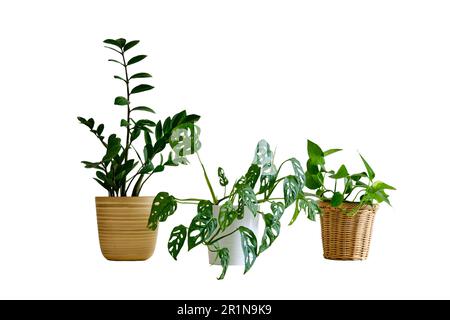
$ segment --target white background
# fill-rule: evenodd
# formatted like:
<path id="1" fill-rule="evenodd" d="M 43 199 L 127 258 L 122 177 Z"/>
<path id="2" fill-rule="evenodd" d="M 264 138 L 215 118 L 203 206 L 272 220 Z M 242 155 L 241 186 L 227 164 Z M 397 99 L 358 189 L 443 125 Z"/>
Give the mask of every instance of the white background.
<path id="1" fill-rule="evenodd" d="M 0 40 L 1 139 L 0 228 L 0 298 L 143 298 L 147 299 L 190 298 L 216 299 L 381 298 L 449 298 L 449 236 L 450 214 L 447 202 L 449 175 L 448 110 L 450 103 L 450 4 L 446 1 L 261 1 L 47 1 L 19 1 L 1 1 Z M 145 263 L 115 263 L 106 261 L 99 251 L 94 198 L 105 193 L 91 178 L 93 173 L 81 167 L 80 160 L 96 160 L 103 152 L 94 138 L 75 119 L 79 115 L 105 122 L 107 134 L 118 128 L 124 110 L 111 104 L 115 96 L 124 94 L 121 83 L 111 77 L 121 69 L 105 60 L 114 56 L 101 43 L 110 37 L 142 40 L 132 53 L 150 55 L 133 70 L 152 72 L 155 90 L 140 97 L 163 118 L 184 108 L 202 115 L 202 157 L 212 176 L 220 164 L 232 180 L 244 172 L 251 162 L 256 142 L 263 137 L 277 147 L 277 160 L 296 155 L 304 164 L 307 137 L 326 148 L 341 147 L 347 151 L 333 157 L 333 167 L 345 162 L 354 171 L 362 169 L 357 152 L 363 152 L 381 179 L 399 188 L 392 196 L 393 208 L 382 206 L 377 215 L 369 260 L 365 262 L 333 262 L 322 259 L 320 225 L 301 217 L 294 226 L 287 227 L 291 212 L 285 215 L 281 236 L 244 277 L 241 268 L 231 268 L 225 281 L 214 280 L 221 268 L 208 266 L 205 248 L 181 253 L 178 262 L 173 261 L 165 249 L 170 230 L 177 224 L 187 223 L 195 212 L 186 206 L 161 227 L 155 256 Z M 171 169 L 152 180 L 143 193 L 151 196 L 164 189 L 180 197 L 208 197 L 198 163 L 193 158 L 191 166 Z"/>

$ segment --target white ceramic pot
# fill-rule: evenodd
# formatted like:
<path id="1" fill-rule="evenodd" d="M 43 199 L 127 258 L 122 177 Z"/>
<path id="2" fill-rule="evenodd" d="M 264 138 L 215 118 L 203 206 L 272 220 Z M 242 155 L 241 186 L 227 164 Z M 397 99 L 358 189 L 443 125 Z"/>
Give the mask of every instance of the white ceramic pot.
<path id="1" fill-rule="evenodd" d="M 240 233 L 237 232 L 217 242 L 220 248 L 228 248 L 229 252 L 229 265 L 245 265 L 245 259 L 242 250 Z M 237 219 L 229 226 L 226 231 L 218 236 L 224 235 L 231 232 L 237 228 L 243 226 L 253 231 L 258 238 L 259 230 L 259 214 L 255 218 L 249 208 L 245 208 L 244 217 L 242 220 Z M 215 265 L 220 265 L 220 260 L 217 256 L 217 253 L 209 251 L 209 263 Z M 213 215 L 217 218 L 219 214 L 219 206 L 213 206 Z"/>

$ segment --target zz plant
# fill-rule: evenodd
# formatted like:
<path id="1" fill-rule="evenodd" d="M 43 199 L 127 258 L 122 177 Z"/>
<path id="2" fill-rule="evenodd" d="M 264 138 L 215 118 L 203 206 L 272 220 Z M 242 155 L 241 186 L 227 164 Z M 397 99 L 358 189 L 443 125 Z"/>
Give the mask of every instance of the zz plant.
<path id="1" fill-rule="evenodd" d="M 320 213 L 320 209 L 315 200 L 329 202 L 332 207 L 339 207 L 345 202 L 359 203 L 356 207 L 350 211 L 343 210 L 347 215 L 351 216 L 357 213 L 360 208 L 366 205 L 372 205 L 385 202 L 390 205 L 389 195 L 387 194 L 387 190 L 395 190 L 395 188 L 381 181 L 375 181 L 375 172 L 363 156 L 359 155 L 366 170 L 356 173 L 349 173 L 347 168 L 343 163 L 336 171 L 327 169 L 325 159 L 330 155 L 343 150 L 339 149 L 332 149 L 324 151 L 314 142 L 308 140 L 307 145 L 308 156 L 307 167 L 305 174 L 305 187 L 309 189 L 314 193 L 300 192 L 296 200 L 296 208 L 291 223 L 295 222 L 300 212 L 305 211 L 310 220 L 315 220 L 315 216 Z"/>
<path id="2" fill-rule="evenodd" d="M 187 241 L 188 252 L 200 245 L 207 246 L 210 251 L 216 253 L 222 267 L 222 271 L 218 279 L 224 279 L 229 263 L 229 248 L 219 246 L 219 241 L 236 233 L 240 234 L 242 250 L 245 258 L 245 267 L 244 274 L 248 272 L 254 264 L 257 257 L 271 246 L 280 234 L 281 225 L 280 220 L 286 209 L 294 203 L 302 191 L 305 181 L 305 174 L 299 161 L 294 158 L 286 160 L 277 168 L 274 164 L 274 154 L 266 141 L 262 140 L 258 143 L 254 160 L 245 174 L 232 184 L 230 192 L 225 191 L 230 182 L 222 168 L 218 168 L 218 178 L 220 186 L 224 188 L 224 196 L 219 198 L 214 190 L 204 165 L 198 156 L 202 169 L 204 177 L 212 199 L 200 199 L 196 198 L 182 199 L 177 198 L 165 192 L 159 193 L 154 201 L 148 227 L 155 230 L 159 222 L 166 221 L 169 216 L 175 213 L 178 204 L 189 204 L 197 206 L 197 213 L 192 220 L 189 226 L 180 225 L 174 228 L 168 241 L 168 251 L 175 260 Z M 254 217 L 261 215 L 265 224 L 264 232 L 260 243 L 252 230 L 243 226 L 232 228 L 233 222 L 243 219 L 245 214 L 250 214 Z M 280 175 L 282 167 L 288 163 L 292 166 L 293 174 L 285 176 Z M 274 196 L 275 189 L 283 185 L 283 198 Z M 213 214 L 213 205 L 219 206 L 219 213 L 217 217 Z"/>
<path id="3" fill-rule="evenodd" d="M 201 118 L 194 114 L 188 114 L 184 111 L 177 113 L 172 117 L 168 117 L 163 121 L 154 121 L 145 117 L 137 117 L 141 113 L 153 114 L 154 110 L 148 106 L 134 105 L 133 100 L 134 96 L 153 89 L 152 85 L 136 82 L 142 79 L 146 79 L 151 77 L 150 73 L 143 72 L 131 73 L 131 67 L 145 59 L 146 55 L 137 55 L 127 59 L 128 52 L 138 44 L 138 40 L 128 41 L 120 37 L 120 39 L 108 39 L 104 41 L 106 47 L 117 55 L 118 59 L 109 59 L 109 61 L 121 66 L 123 75 L 117 75 L 113 77 L 123 83 L 125 95 L 116 97 L 113 104 L 119 108 L 123 108 L 124 118 L 119 121 L 125 132 L 123 141 L 118 134 L 111 134 L 107 138 L 104 134 L 105 124 L 96 124 L 93 118 L 77 117 L 81 124 L 85 125 L 98 140 L 104 148 L 104 154 L 98 161 L 82 161 L 86 168 L 91 168 L 96 170 L 95 180 L 107 191 L 109 196 L 114 197 L 119 196 L 124 197 L 131 193 L 131 196 L 139 196 L 143 186 L 153 174 L 164 171 L 166 166 L 175 166 L 188 163 L 186 159 L 170 152 L 166 158 L 161 154 L 169 143 L 172 136 L 177 129 L 190 127 Z M 143 136 L 144 140 L 144 147 L 138 152 L 137 140 Z"/>

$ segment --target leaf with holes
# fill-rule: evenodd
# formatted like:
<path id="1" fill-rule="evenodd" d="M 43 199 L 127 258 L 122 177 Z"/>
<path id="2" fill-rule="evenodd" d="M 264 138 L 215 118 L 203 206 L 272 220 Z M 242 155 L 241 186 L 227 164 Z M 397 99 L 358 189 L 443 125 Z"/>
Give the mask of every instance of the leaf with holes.
<path id="1" fill-rule="evenodd" d="M 245 227 L 241 226 L 239 229 L 241 240 L 241 244 L 244 256 L 245 264 L 245 269 L 244 274 L 250 270 L 254 263 L 257 257 L 257 253 L 258 247 L 257 239 L 254 233 L 249 229 Z"/>
<path id="2" fill-rule="evenodd" d="M 175 212 L 177 208 L 177 203 L 175 197 L 171 196 L 166 192 L 159 192 L 155 198 L 152 205 L 151 212 L 148 222 L 148 228 L 153 229 L 151 230 L 156 230 L 157 226 L 158 226 L 158 222 L 163 222 L 167 220 L 167 218 Z"/>
<path id="3" fill-rule="evenodd" d="M 222 268 L 222 272 L 218 279 L 219 280 L 225 279 L 224 278 L 225 276 L 228 268 L 230 256 L 229 258 L 229 252 L 228 248 L 221 248 L 217 253 L 218 257 L 220 260 Z"/>
<path id="4" fill-rule="evenodd" d="M 284 204 L 280 202 L 273 202 L 271 205 L 271 210 L 273 214 L 273 216 L 276 221 L 280 220 L 283 214 L 284 214 L 285 208 Z"/>
<path id="5" fill-rule="evenodd" d="M 213 217 L 212 205 L 211 201 L 203 200 L 198 203 L 198 211 L 197 215 L 193 218 L 189 227 L 188 240 L 188 250 L 191 250 L 208 239 L 213 233 L 218 226 L 217 219 Z"/>
<path id="6" fill-rule="evenodd" d="M 230 201 L 226 201 L 220 208 L 218 219 L 220 229 L 223 231 L 226 229 L 236 220 L 237 216 L 237 212 L 234 208 L 233 203 Z"/>
<path id="7" fill-rule="evenodd" d="M 185 242 L 187 234 L 187 228 L 183 225 L 179 225 L 172 230 L 168 243 L 168 250 L 172 257 L 176 260 L 178 255 L 182 248 Z"/>
<path id="8" fill-rule="evenodd" d="M 223 168 L 219 167 L 218 170 L 219 181 L 220 185 L 224 187 L 228 185 L 229 181 L 226 176 Z"/>
<path id="9" fill-rule="evenodd" d="M 284 180 L 283 186 L 284 192 L 284 196 L 285 206 L 286 208 L 290 206 L 296 200 L 297 196 L 300 191 L 300 184 L 297 177 L 295 176 L 287 176 Z"/>
<path id="10" fill-rule="evenodd" d="M 239 197 L 242 202 L 242 205 L 250 210 L 254 216 L 256 216 L 258 209 L 258 202 L 255 194 L 253 190 L 250 186 L 246 185 L 243 186 L 238 188 L 238 193 Z"/>
<path id="11" fill-rule="evenodd" d="M 245 183 L 248 185 L 253 189 L 256 185 L 261 173 L 261 168 L 256 164 L 252 164 L 248 170 L 245 176 Z"/>
<path id="12" fill-rule="evenodd" d="M 296 177 L 297 177 L 299 184 L 299 188 L 302 190 L 305 184 L 305 174 L 302 166 L 300 162 L 300 161 L 295 158 L 291 158 L 290 161 L 292 165 Z"/>
<path id="13" fill-rule="evenodd" d="M 275 219 L 273 215 L 271 214 L 265 214 L 264 217 L 265 224 L 265 228 L 263 236 L 259 250 L 259 254 L 260 254 L 271 246 L 278 236 L 279 236 L 280 232 L 281 224 L 279 220 Z"/>

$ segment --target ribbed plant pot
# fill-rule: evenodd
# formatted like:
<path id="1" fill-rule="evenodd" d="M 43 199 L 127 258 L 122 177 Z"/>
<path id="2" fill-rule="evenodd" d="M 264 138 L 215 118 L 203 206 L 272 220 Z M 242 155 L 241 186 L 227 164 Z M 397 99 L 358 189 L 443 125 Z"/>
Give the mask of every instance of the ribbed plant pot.
<path id="1" fill-rule="evenodd" d="M 229 265 L 245 265 L 245 257 L 242 250 L 240 232 L 236 232 L 230 236 L 218 241 L 217 244 L 220 248 L 228 248 L 229 252 Z M 259 226 L 259 214 L 255 218 L 249 209 L 245 207 L 244 216 L 241 220 L 237 219 L 229 226 L 225 232 L 219 234 L 219 236 L 227 234 L 233 231 L 241 226 L 243 226 L 253 231 L 253 232 L 258 238 Z M 217 253 L 208 250 L 209 258 L 209 263 L 213 265 L 221 265 L 220 259 L 217 257 Z M 214 206 L 213 211 L 214 217 L 218 218 L 219 212 L 219 206 Z"/>
<path id="2" fill-rule="evenodd" d="M 321 227 L 324 258 L 332 260 L 366 260 L 369 252 L 372 234 L 373 224 L 378 205 L 371 206 L 369 205 L 362 206 L 353 216 L 349 216 L 344 212 L 349 212 L 359 205 L 355 203 L 344 203 L 338 208 L 332 207 L 329 202 L 320 202 L 319 206 L 322 210 L 322 214 L 320 218 L 321 222 Z"/>
<path id="3" fill-rule="evenodd" d="M 154 197 L 96 197 L 96 204 L 98 228 L 101 251 L 106 259 L 114 261 L 143 261 L 149 259 L 153 254 L 155 248 L 157 236 L 157 230 L 152 231 L 147 228 L 147 225 Z"/>

